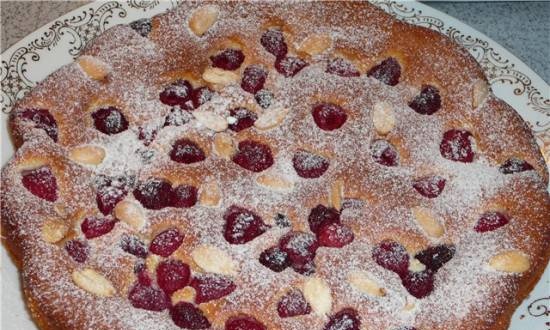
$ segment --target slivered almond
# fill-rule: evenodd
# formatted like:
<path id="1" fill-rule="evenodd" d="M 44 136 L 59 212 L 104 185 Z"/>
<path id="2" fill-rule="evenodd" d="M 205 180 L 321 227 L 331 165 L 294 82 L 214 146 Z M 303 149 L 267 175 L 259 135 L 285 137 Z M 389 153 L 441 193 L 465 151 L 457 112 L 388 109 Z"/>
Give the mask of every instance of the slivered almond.
<path id="1" fill-rule="evenodd" d="M 232 258 L 224 251 L 214 246 L 210 245 L 201 245 L 196 248 L 191 252 L 191 256 L 197 265 L 206 272 L 210 272 L 218 274 L 228 275 L 233 276 L 237 274 L 236 265 Z"/>
<path id="2" fill-rule="evenodd" d="M 256 182 L 261 185 L 275 190 L 286 191 L 292 190 L 294 187 L 294 183 L 280 176 L 273 174 L 263 174 L 256 177 Z"/>
<path id="3" fill-rule="evenodd" d="M 66 224 L 64 224 L 62 220 L 58 219 L 50 219 L 46 220 L 42 226 L 42 237 L 46 242 L 51 243 L 56 243 L 63 239 L 67 233 L 69 228 Z"/>
<path id="4" fill-rule="evenodd" d="M 298 49 L 298 50 L 306 53 L 312 56 L 319 54 L 331 47 L 332 43 L 332 37 L 328 34 L 314 34 L 309 36 L 304 40 L 302 42 Z"/>
<path id="5" fill-rule="evenodd" d="M 219 15 L 219 10 L 217 6 L 211 5 L 206 5 L 194 11 L 189 21 L 189 27 L 194 34 L 198 36 L 202 36 L 217 20 Z"/>
<path id="6" fill-rule="evenodd" d="M 501 252 L 494 256 L 489 260 L 489 266 L 495 270 L 510 273 L 522 273 L 526 271 L 530 268 L 530 261 L 527 255 L 521 251 L 513 250 L 509 250 Z"/>
<path id="7" fill-rule="evenodd" d="M 116 205 L 114 209 L 114 213 L 116 218 L 128 224 L 134 228 L 134 229 L 139 230 L 145 225 L 145 221 L 146 217 L 144 212 L 140 205 L 131 201 L 123 200 Z"/>
<path id="8" fill-rule="evenodd" d="M 109 73 L 111 69 L 109 65 L 101 60 L 95 57 L 87 55 L 84 55 L 79 57 L 76 61 L 80 66 L 85 73 L 91 78 L 95 80 L 103 80 Z"/>
<path id="9" fill-rule="evenodd" d="M 73 148 L 69 153 L 69 158 L 74 161 L 81 164 L 92 165 L 97 165 L 101 164 L 105 157 L 105 150 L 98 146 L 87 145 L 85 146 L 81 146 Z"/>
<path id="10" fill-rule="evenodd" d="M 444 233 L 444 227 L 436 220 L 434 216 L 430 210 L 423 207 L 413 207 L 412 211 L 417 223 L 426 233 L 429 237 L 437 238 L 441 237 Z"/>
<path id="11" fill-rule="evenodd" d="M 232 71 L 229 71 L 218 68 L 208 68 L 202 73 L 202 78 L 207 82 L 214 85 L 213 87 L 216 89 L 222 88 L 225 86 L 238 83 L 240 78 L 238 74 Z"/>
<path id="12" fill-rule="evenodd" d="M 421 272 L 425 270 L 426 269 L 425 265 L 421 263 L 418 259 L 414 258 L 411 258 L 410 260 L 408 269 L 412 272 Z"/>
<path id="13" fill-rule="evenodd" d="M 211 180 L 204 183 L 201 187 L 199 200 L 201 205 L 206 206 L 218 206 L 222 197 L 218 184 L 215 180 Z"/>
<path id="14" fill-rule="evenodd" d="M 236 150 L 235 142 L 230 135 L 223 133 L 219 133 L 215 135 L 213 142 L 213 150 L 215 154 L 224 159 L 229 160 L 234 154 Z"/>
<path id="15" fill-rule="evenodd" d="M 154 274 L 156 271 L 156 269 L 161 260 L 161 257 L 157 255 L 150 253 L 145 260 L 145 264 L 147 269 L 149 272 Z"/>
<path id="16" fill-rule="evenodd" d="M 180 302 L 194 302 L 196 294 L 196 292 L 192 287 L 188 286 L 174 292 L 171 297 L 172 304 L 174 305 Z"/>
<path id="17" fill-rule="evenodd" d="M 86 269 L 72 271 L 72 278 L 75 284 L 86 291 L 101 297 L 110 297 L 114 295 L 116 291 L 111 282 L 98 272 L 94 270 L 89 268 L 84 268 Z"/>
<path id="18" fill-rule="evenodd" d="M 473 86 L 472 95 L 472 107 L 475 109 L 481 105 L 489 94 L 489 87 L 488 83 L 484 80 L 479 79 L 475 82 Z"/>
<path id="19" fill-rule="evenodd" d="M 342 204 L 344 189 L 344 184 L 342 180 L 338 179 L 339 180 L 335 180 L 331 186 L 329 194 L 329 206 L 330 206 L 340 211 Z"/>
<path id="20" fill-rule="evenodd" d="M 306 300 L 311 306 L 314 312 L 318 315 L 323 316 L 331 311 L 332 305 L 332 295 L 329 287 L 326 281 L 318 277 L 312 277 L 307 280 L 304 284 L 303 289 L 303 293 Z"/>
<path id="21" fill-rule="evenodd" d="M 206 127 L 216 132 L 220 132 L 226 130 L 228 126 L 227 122 L 224 117 L 215 113 L 211 111 L 193 111 L 193 115 L 197 121 Z"/>
<path id="22" fill-rule="evenodd" d="M 386 102 L 379 102 L 374 105 L 373 114 L 373 122 L 375 129 L 379 134 L 384 135 L 388 134 L 395 126 L 396 120 L 393 108 Z"/>
<path id="23" fill-rule="evenodd" d="M 282 123 L 282 122 L 290 110 L 286 108 L 279 108 L 281 109 L 276 109 L 262 113 L 254 123 L 255 127 L 261 130 L 267 130 L 275 127 Z"/>
<path id="24" fill-rule="evenodd" d="M 380 297 L 385 296 L 386 294 L 385 290 L 378 285 L 375 281 L 371 279 L 371 276 L 367 272 L 361 271 L 354 271 L 349 273 L 347 277 L 348 281 L 353 287 L 361 292 L 371 296 Z"/>

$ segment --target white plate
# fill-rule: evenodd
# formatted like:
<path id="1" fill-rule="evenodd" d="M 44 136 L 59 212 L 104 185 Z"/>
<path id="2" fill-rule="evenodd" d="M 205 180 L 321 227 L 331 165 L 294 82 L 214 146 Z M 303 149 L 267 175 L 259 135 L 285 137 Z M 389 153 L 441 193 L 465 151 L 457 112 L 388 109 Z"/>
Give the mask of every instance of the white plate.
<path id="1" fill-rule="evenodd" d="M 92 38 L 112 26 L 155 15 L 175 6 L 180 0 L 163 1 L 157 0 L 129 0 L 125 2 L 99 2 L 84 6 L 37 30 L 1 54 L 2 61 L 0 75 L 2 85 L 1 95 L 2 111 L 0 118 L 2 123 L 1 138 L 2 165 L 12 156 L 13 150 L 6 127 L 7 119 L 11 106 L 38 82 L 63 65 L 69 63 Z M 485 70 L 496 95 L 514 107 L 531 126 L 548 162 L 550 155 L 550 88 L 541 78 L 518 59 L 488 37 L 451 17 L 418 2 L 398 2 L 387 0 L 373 0 L 375 4 L 399 18 L 411 23 L 431 28 L 445 34 L 468 49 Z M 13 263 L 2 247 L 2 289 L 1 329 L 37 329 L 31 320 L 23 302 L 18 273 Z M 530 329 L 537 330 L 550 329 L 548 318 L 550 311 L 550 266 L 529 297 L 524 301 L 514 315 L 510 330 L 521 330 Z"/>

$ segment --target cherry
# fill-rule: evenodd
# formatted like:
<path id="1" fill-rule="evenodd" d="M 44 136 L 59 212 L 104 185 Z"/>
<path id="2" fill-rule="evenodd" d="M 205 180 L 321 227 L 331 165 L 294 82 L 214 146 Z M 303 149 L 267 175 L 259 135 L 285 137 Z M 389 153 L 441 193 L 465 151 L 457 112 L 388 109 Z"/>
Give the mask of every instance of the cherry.
<path id="1" fill-rule="evenodd" d="M 179 208 L 187 208 L 191 207 L 195 205 L 197 201 L 197 190 L 194 186 L 188 185 L 181 185 L 174 188 L 172 195 L 172 201 L 171 206 Z"/>
<path id="2" fill-rule="evenodd" d="M 58 127 L 56 121 L 47 109 L 26 109 L 17 115 L 23 120 L 27 122 L 29 121 L 33 123 L 35 128 L 41 129 L 45 131 L 48 136 L 55 142 L 59 141 L 58 140 Z"/>
<path id="3" fill-rule="evenodd" d="M 317 178 L 325 173 L 329 166 L 329 161 L 323 157 L 306 151 L 298 151 L 294 156 L 292 160 L 294 168 L 299 176 L 305 178 Z"/>
<path id="4" fill-rule="evenodd" d="M 158 234 L 151 242 L 149 247 L 149 251 L 154 254 L 164 257 L 168 257 L 179 248 L 183 241 L 184 236 L 175 228 L 171 228 L 164 231 Z"/>
<path id="5" fill-rule="evenodd" d="M 84 263 L 87 259 L 89 252 L 89 246 L 84 242 L 80 240 L 70 240 L 65 243 L 65 249 L 74 261 L 81 263 Z"/>
<path id="6" fill-rule="evenodd" d="M 170 315 L 173 321 L 177 326 L 181 328 L 193 330 L 198 329 L 206 329 L 211 327 L 210 323 L 204 314 L 202 310 L 196 307 L 192 304 L 187 302 L 180 302 L 170 308 Z"/>
<path id="7" fill-rule="evenodd" d="M 474 157 L 474 153 L 471 138 L 472 140 L 472 135 L 470 132 L 463 130 L 453 129 L 444 133 L 443 138 L 440 144 L 440 149 L 441 155 L 445 158 L 450 160 L 468 163 L 473 161 Z"/>
<path id="8" fill-rule="evenodd" d="M 202 161 L 206 159 L 204 151 L 194 142 L 186 138 L 182 138 L 174 142 L 172 149 L 170 153 L 170 158 L 174 161 L 180 163 L 186 164 L 190 164 Z"/>
<path id="9" fill-rule="evenodd" d="M 195 289 L 196 294 L 195 299 L 195 303 L 198 304 L 205 303 L 209 301 L 219 299 L 228 295 L 233 292 L 236 288 L 236 286 L 232 280 L 226 277 L 220 275 L 212 274 L 204 274 L 194 277 L 191 282 L 190 286 Z"/>
<path id="10" fill-rule="evenodd" d="M 158 128 L 153 126 L 149 126 L 145 127 L 139 127 L 138 130 L 138 139 L 142 141 L 145 146 L 148 146 L 152 143 L 156 136 L 158 132 Z"/>
<path id="11" fill-rule="evenodd" d="M 297 231 L 291 231 L 282 237 L 279 242 L 279 246 L 281 250 L 287 253 L 293 267 L 298 267 L 303 266 L 313 261 L 314 258 L 319 245 L 315 236 L 309 233 Z"/>
<path id="12" fill-rule="evenodd" d="M 243 107 L 239 107 L 230 110 L 230 115 L 237 121 L 229 125 L 229 128 L 234 131 L 237 132 L 253 126 L 258 117 L 255 113 Z"/>
<path id="13" fill-rule="evenodd" d="M 149 209 L 158 210 L 171 205 L 173 197 L 173 191 L 170 183 L 166 181 L 161 179 L 157 179 L 153 178 L 139 184 L 133 192 L 134 197 L 146 208 Z"/>
<path id="14" fill-rule="evenodd" d="M 152 29 L 152 25 L 151 20 L 150 18 L 142 18 L 144 19 L 139 19 L 134 21 L 129 24 L 130 27 L 143 37 L 147 37 L 149 33 L 150 33 Z"/>
<path id="15" fill-rule="evenodd" d="M 160 288 L 168 295 L 170 295 L 174 292 L 184 287 L 189 284 L 191 272 L 189 266 L 179 260 L 170 259 L 160 262 L 156 269 L 156 274 L 157 282 Z"/>
<path id="16" fill-rule="evenodd" d="M 382 165 L 391 167 L 399 165 L 399 156 L 397 151 L 395 147 L 386 140 L 375 140 L 371 146 L 371 153 L 373 158 L 375 162 Z"/>
<path id="17" fill-rule="evenodd" d="M 436 246 L 430 247 L 422 251 L 415 255 L 416 259 L 426 266 L 426 268 L 434 272 L 438 271 L 443 265 L 452 259 L 454 255 L 456 250 L 454 245 L 440 245 Z"/>
<path id="18" fill-rule="evenodd" d="M 316 267 L 314 260 L 308 260 L 302 263 L 298 262 L 296 262 L 291 264 L 292 269 L 296 272 L 305 276 L 309 276 L 315 273 Z"/>
<path id="19" fill-rule="evenodd" d="M 183 109 L 188 108 L 187 102 L 189 101 L 193 88 L 190 82 L 186 80 L 176 80 L 176 81 L 167 86 L 159 95 L 159 98 L 162 103 L 171 106 L 179 106 Z"/>
<path id="20" fill-rule="evenodd" d="M 320 228 L 317 234 L 317 238 L 320 246 L 328 247 L 341 248 L 346 245 L 350 243 L 354 240 L 354 235 L 352 230 L 347 226 L 343 225 L 339 223 L 329 223 L 320 227 Z"/>
<path id="21" fill-rule="evenodd" d="M 441 99 L 439 91 L 436 87 L 429 85 L 423 85 L 420 94 L 415 97 L 409 104 L 409 107 L 418 113 L 426 115 L 431 115 L 438 111 L 441 107 Z"/>
<path id="22" fill-rule="evenodd" d="M 499 171 L 504 174 L 508 174 L 517 173 L 525 171 L 534 170 L 534 168 L 530 164 L 523 160 L 516 158 L 511 158 L 506 161 L 499 167 Z"/>
<path id="23" fill-rule="evenodd" d="M 309 64 L 303 60 L 297 57 L 287 56 L 289 57 L 278 58 L 275 63 L 275 69 L 281 74 L 285 77 L 293 77 L 304 68 Z"/>
<path id="24" fill-rule="evenodd" d="M 250 93 L 254 94 L 262 89 L 268 76 L 268 72 L 262 67 L 258 65 L 252 65 L 245 68 L 242 79 L 241 84 L 241 88 L 246 91 Z"/>
<path id="25" fill-rule="evenodd" d="M 245 57 L 242 51 L 237 49 L 227 49 L 219 53 L 210 57 L 211 62 L 213 67 L 220 68 L 224 70 L 235 70 L 239 68 L 243 62 Z"/>
<path id="26" fill-rule="evenodd" d="M 211 100 L 211 99 L 213 95 L 213 91 L 209 88 L 205 86 L 192 90 L 191 95 L 191 99 L 193 106 L 195 109 L 199 107 L 203 104 Z"/>
<path id="27" fill-rule="evenodd" d="M 385 240 L 375 247 L 372 252 L 372 257 L 375 261 L 378 264 L 384 268 L 392 271 L 400 275 L 408 273 L 409 261 L 409 256 L 405 248 L 400 244 L 394 241 L 389 240 Z"/>
<path id="28" fill-rule="evenodd" d="M 326 72 L 329 73 L 335 74 L 339 76 L 346 77 L 356 77 L 360 76 L 360 72 L 357 69 L 353 63 L 342 58 L 338 57 L 330 60 L 327 65 Z"/>
<path id="29" fill-rule="evenodd" d="M 427 296 L 433 291 L 434 287 L 434 272 L 428 269 L 424 271 L 420 272 L 409 272 L 402 276 L 401 280 L 403 285 L 407 290 L 410 294 L 418 299 L 421 299 Z"/>
<path id="30" fill-rule="evenodd" d="M 423 177 L 418 179 L 413 182 L 413 186 L 416 191 L 421 195 L 428 198 L 434 198 L 440 195 L 444 188 L 447 180 L 442 177 L 435 175 L 436 176 Z"/>
<path id="31" fill-rule="evenodd" d="M 256 101 L 261 108 L 266 109 L 270 106 L 273 100 L 274 96 L 270 91 L 263 89 L 259 91 L 254 96 Z"/>
<path id="32" fill-rule="evenodd" d="M 263 234 L 269 227 L 268 225 L 263 222 L 262 218 L 253 212 L 244 208 L 233 205 L 225 212 L 223 217 L 225 221 L 224 232 L 224 238 L 231 244 L 244 244 Z"/>
<path id="33" fill-rule="evenodd" d="M 330 131 L 338 129 L 345 123 L 347 119 L 347 115 L 345 111 L 339 106 L 335 104 L 329 103 L 321 103 L 314 106 L 312 111 L 312 115 L 315 122 L 319 128 L 323 130 Z"/>
<path id="34" fill-rule="evenodd" d="M 110 232 L 114 228 L 116 220 L 110 217 L 101 218 L 92 216 L 90 217 L 86 217 L 81 224 L 81 229 L 87 239 L 90 239 L 102 236 Z"/>
<path id="35" fill-rule="evenodd" d="M 509 223 L 509 218 L 505 215 L 499 212 L 491 211 L 492 212 L 487 212 L 482 215 L 473 229 L 477 232 L 486 232 L 495 230 Z"/>
<path id="36" fill-rule="evenodd" d="M 373 67 L 367 72 L 367 76 L 374 78 L 378 80 L 387 85 L 394 86 L 398 84 L 400 78 L 401 72 L 401 67 L 398 61 L 394 57 L 389 57 L 381 62 L 381 63 Z"/>
<path id="37" fill-rule="evenodd" d="M 137 236 L 133 235 L 124 234 L 121 239 L 120 245 L 122 250 L 135 256 L 141 258 L 146 258 L 148 253 L 147 248 L 144 242 L 140 240 Z"/>
<path id="38" fill-rule="evenodd" d="M 21 173 L 22 177 L 21 181 L 23 185 L 29 192 L 38 197 L 51 202 L 55 202 L 58 197 L 58 192 L 57 181 L 50 168 L 46 166 L 42 166 L 31 170 L 26 170 Z"/>
<path id="39" fill-rule="evenodd" d="M 278 315 L 283 318 L 310 314 L 312 310 L 310 305 L 306 300 L 302 292 L 298 289 L 292 289 L 284 295 L 278 303 L 277 307 Z"/>
<path id="40" fill-rule="evenodd" d="M 157 288 L 150 285 L 145 285 L 138 282 L 130 289 L 128 298 L 130 301 L 133 307 L 147 310 L 152 311 L 162 311 L 169 307 L 171 303 L 169 297 L 161 290 Z"/>
<path id="41" fill-rule="evenodd" d="M 111 107 L 103 108 L 99 109 L 92 113 L 92 117 L 94 121 L 95 128 L 101 132 L 108 135 L 112 135 L 117 134 L 124 131 L 128 129 L 129 124 L 127 120 L 120 110 L 114 107 L 110 106 Z"/>
<path id="42" fill-rule="evenodd" d="M 261 35 L 260 43 L 268 52 L 272 54 L 277 58 L 281 58 L 286 55 L 288 50 L 287 45 L 284 40 L 284 37 L 282 33 L 279 29 L 269 29 Z"/>
<path id="43" fill-rule="evenodd" d="M 230 317 L 226 322 L 225 325 L 225 330 L 267 330 L 264 324 L 252 317 L 247 315 L 242 315 Z"/>
<path id="44" fill-rule="evenodd" d="M 253 172 L 261 172 L 272 166 L 274 162 L 273 156 L 270 147 L 262 143 L 250 140 L 243 140 L 238 145 L 238 149 L 237 153 L 233 156 L 232 160 L 237 164 L 242 167 Z"/>
<path id="45" fill-rule="evenodd" d="M 137 263 L 134 267 L 134 273 L 136 274 L 137 278 L 139 284 L 146 286 L 151 286 L 152 284 L 152 279 L 148 271 L 144 262 L 139 262 L 141 263 Z"/>
<path id="46" fill-rule="evenodd" d="M 349 308 L 345 308 L 330 317 L 329 321 L 323 330 L 359 330 L 361 324 L 359 316 L 356 310 Z"/>
<path id="47" fill-rule="evenodd" d="M 274 246 L 264 251 L 260 254 L 259 261 L 261 264 L 275 272 L 280 272 L 290 266 L 290 260 L 287 253 L 283 251 L 278 247 Z"/>
<path id="48" fill-rule="evenodd" d="M 312 232 L 317 233 L 322 226 L 327 224 L 334 223 L 340 223 L 340 212 L 334 208 L 330 207 L 326 207 L 320 204 L 311 210 L 308 219 L 309 227 Z"/>
<path id="49" fill-rule="evenodd" d="M 98 190 L 96 194 L 96 200 L 99 210 L 105 215 L 110 214 L 118 203 L 124 199 L 127 194 L 127 192 L 124 188 L 111 186 L 105 186 Z"/>
<path id="50" fill-rule="evenodd" d="M 169 114 L 166 116 L 165 121 L 163 127 L 170 126 L 181 126 L 187 123 L 191 120 L 192 116 L 190 113 L 178 107 L 176 108 L 172 108 Z"/>

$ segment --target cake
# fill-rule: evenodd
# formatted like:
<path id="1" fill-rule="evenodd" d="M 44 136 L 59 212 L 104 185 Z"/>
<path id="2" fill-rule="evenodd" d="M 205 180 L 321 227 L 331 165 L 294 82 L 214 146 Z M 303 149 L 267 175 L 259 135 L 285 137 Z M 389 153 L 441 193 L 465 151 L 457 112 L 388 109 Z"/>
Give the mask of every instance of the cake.
<path id="1" fill-rule="evenodd" d="M 108 329 L 343 330 L 507 330 L 512 314 L 540 278 L 549 260 L 550 208 L 547 168 L 530 130 L 514 109 L 494 96 L 480 67 L 467 51 L 437 32 L 400 22 L 367 2 L 210 2 L 183 2 L 179 7 L 155 17 L 113 27 L 90 42 L 75 61 L 54 72 L 14 105 L 9 124 L 17 153 L 2 169 L 2 230 L 5 243 L 20 269 L 25 302 L 39 329 Z"/>

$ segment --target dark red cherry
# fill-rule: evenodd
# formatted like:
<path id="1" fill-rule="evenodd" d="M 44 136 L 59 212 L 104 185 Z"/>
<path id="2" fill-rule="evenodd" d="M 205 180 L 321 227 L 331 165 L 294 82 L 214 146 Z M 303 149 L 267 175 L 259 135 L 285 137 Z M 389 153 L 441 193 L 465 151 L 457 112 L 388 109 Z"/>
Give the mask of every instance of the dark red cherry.
<path id="1" fill-rule="evenodd" d="M 394 57 L 389 57 L 381 62 L 381 63 L 373 67 L 367 72 L 367 76 L 374 78 L 378 80 L 387 85 L 394 86 L 398 84 L 400 78 L 401 72 L 401 67 L 398 61 Z"/>
<path id="2" fill-rule="evenodd" d="M 205 274 L 196 276 L 191 280 L 190 286 L 195 289 L 196 294 L 195 299 L 195 303 L 198 304 L 205 303 L 209 301 L 219 299 L 228 295 L 233 292 L 236 288 L 236 286 L 232 280 L 226 277 L 220 275 L 214 274 Z"/>
<path id="3" fill-rule="evenodd" d="M 302 292 L 298 289 L 292 289 L 284 295 L 278 303 L 277 307 L 278 315 L 283 318 L 310 314 L 312 310 L 310 305 L 306 300 Z"/>
<path id="4" fill-rule="evenodd" d="M 275 63 L 275 69 L 281 74 L 285 77 L 293 77 L 304 68 L 309 64 L 305 61 L 297 57 L 287 56 L 288 57 L 278 58 Z"/>
<path id="5" fill-rule="evenodd" d="M 183 109 L 189 108 L 188 107 L 187 103 L 190 99 L 193 88 L 190 82 L 186 80 L 177 80 L 169 85 L 159 94 L 159 98 L 162 103 L 171 106 L 179 106 Z"/>
<path id="6" fill-rule="evenodd" d="M 134 267 L 134 274 L 136 275 L 138 283 L 144 286 L 151 286 L 153 281 L 150 275 L 144 262 L 138 262 Z"/>
<path id="7" fill-rule="evenodd" d="M 129 124 L 127 120 L 120 110 L 114 107 L 110 106 L 110 107 L 98 109 L 91 115 L 94 120 L 94 124 L 97 130 L 105 134 L 112 135 L 117 134 L 124 131 L 128 129 Z"/>
<path id="8" fill-rule="evenodd" d="M 361 324 L 359 316 L 356 310 L 349 308 L 345 308 L 330 317 L 329 321 L 323 330 L 359 330 Z"/>
<path id="9" fill-rule="evenodd" d="M 172 200 L 171 206 L 179 208 L 187 208 L 191 207 L 195 205 L 197 201 L 197 194 L 198 194 L 197 190 L 194 186 L 188 185 L 180 185 L 173 189 Z"/>
<path id="10" fill-rule="evenodd" d="M 283 251 L 278 247 L 274 246 L 264 251 L 260 254 L 259 261 L 261 264 L 275 272 L 280 272 L 290 266 L 290 260 L 287 253 Z"/>
<path id="11" fill-rule="evenodd" d="M 431 115 L 438 111 L 441 107 L 441 98 L 438 90 L 436 87 L 428 85 L 423 85 L 420 94 L 415 97 L 409 104 L 409 107 L 418 113 L 426 115 Z"/>
<path id="12" fill-rule="evenodd" d="M 158 234 L 151 242 L 149 247 L 149 251 L 154 254 L 164 257 L 168 257 L 179 248 L 183 241 L 184 236 L 177 229 L 173 228 L 164 231 Z"/>
<path id="13" fill-rule="evenodd" d="M 120 245 L 122 250 L 135 256 L 141 258 L 146 258 L 148 254 L 147 248 L 144 242 L 140 240 L 137 236 L 133 235 L 124 234 L 121 239 Z"/>
<path id="14" fill-rule="evenodd" d="M 171 184 L 165 180 L 153 178 L 139 184 L 133 192 L 134 197 L 147 209 L 159 210 L 165 207 L 171 206 L 173 197 L 173 190 Z"/>
<path id="15" fill-rule="evenodd" d="M 169 114 L 165 117 L 165 121 L 163 127 L 170 126 L 181 126 L 189 122 L 193 116 L 187 111 L 181 109 L 181 108 L 177 107 L 176 108 L 172 108 Z"/>
<path id="16" fill-rule="evenodd" d="M 450 160 L 468 163 L 473 162 L 474 158 L 474 153 L 472 143 L 473 138 L 471 133 L 467 131 L 463 130 L 454 129 L 448 131 L 444 133 L 443 138 L 440 144 L 440 149 L 441 155 L 445 158 Z"/>
<path id="17" fill-rule="evenodd" d="M 426 269 L 425 271 L 419 272 L 409 272 L 402 276 L 402 284 L 407 290 L 410 294 L 418 299 L 421 299 L 429 295 L 433 291 L 434 287 L 434 274 L 432 270 Z"/>
<path id="18" fill-rule="evenodd" d="M 297 152 L 294 156 L 292 160 L 294 168 L 299 176 L 305 178 L 317 178 L 325 173 L 329 166 L 329 161 L 323 157 L 303 150 Z"/>
<path id="19" fill-rule="evenodd" d="M 357 69 L 354 64 L 349 61 L 339 57 L 330 60 L 327 65 L 326 72 L 329 73 L 335 74 L 339 76 L 346 77 L 356 77 L 360 76 L 360 72 Z"/>
<path id="20" fill-rule="evenodd" d="M 243 107 L 238 107 L 240 108 L 235 108 L 230 110 L 230 116 L 236 119 L 236 121 L 228 126 L 233 131 L 237 132 L 253 126 L 258 117 L 255 113 Z"/>
<path id="21" fill-rule="evenodd" d="M 287 50 L 287 45 L 284 40 L 284 37 L 282 33 L 279 29 L 269 29 L 261 36 L 260 43 L 269 53 L 273 54 L 276 58 L 280 58 L 284 57 L 287 53 L 288 49 Z"/>
<path id="22" fill-rule="evenodd" d="M 415 255 L 416 259 L 426 266 L 426 268 L 434 272 L 438 271 L 443 265 L 452 259 L 454 255 L 456 250 L 454 245 L 440 245 L 436 246 L 430 247 L 422 251 Z"/>
<path id="23" fill-rule="evenodd" d="M 58 197 L 58 191 L 57 182 L 55 177 L 50 168 L 46 166 L 42 166 L 31 170 L 26 170 L 21 173 L 22 177 L 21 181 L 23 185 L 29 192 L 38 197 L 51 202 L 55 202 Z"/>
<path id="24" fill-rule="evenodd" d="M 162 311 L 169 307 L 171 303 L 169 297 L 161 290 L 157 288 L 150 285 L 145 285 L 138 282 L 130 289 L 128 298 L 130 301 L 133 307 L 147 310 L 152 311 Z"/>
<path id="25" fill-rule="evenodd" d="M 281 250 L 287 253 L 292 265 L 303 265 L 310 261 L 313 261 L 314 258 L 319 245 L 315 236 L 309 233 L 297 231 L 291 231 L 282 237 L 279 242 L 279 246 Z"/>
<path id="26" fill-rule="evenodd" d="M 294 262 L 291 264 L 291 268 L 296 272 L 300 274 L 305 276 L 309 276 L 314 274 L 316 270 L 316 265 L 314 261 L 315 260 L 308 260 L 304 262 Z"/>
<path id="27" fill-rule="evenodd" d="M 193 106 L 195 109 L 199 107 L 203 104 L 211 100 L 212 97 L 214 93 L 211 89 L 205 86 L 192 90 L 191 95 L 191 99 Z"/>
<path id="28" fill-rule="evenodd" d="M 270 91 L 263 89 L 259 91 L 254 96 L 257 103 L 261 108 L 265 109 L 269 108 L 269 107 L 273 101 L 274 97 L 274 96 Z"/>
<path id="29" fill-rule="evenodd" d="M 523 160 L 516 158 L 511 158 L 506 161 L 499 167 L 499 171 L 504 174 L 509 174 L 532 170 L 534 169 L 531 165 L 524 160 Z"/>
<path id="30" fill-rule="evenodd" d="M 409 256 L 405 248 L 400 244 L 396 242 L 388 240 L 385 240 L 373 249 L 372 256 L 376 263 L 385 268 L 394 272 L 398 274 L 405 274 L 408 272 L 409 262 Z"/>
<path id="31" fill-rule="evenodd" d="M 160 262 L 156 269 L 156 274 L 157 282 L 160 288 L 169 295 L 178 290 L 188 285 L 190 281 L 190 277 L 191 273 L 188 265 L 178 260 L 170 259 Z"/>
<path id="32" fill-rule="evenodd" d="M 32 122 L 35 128 L 41 129 L 45 131 L 48 136 L 55 142 L 59 141 L 58 140 L 58 127 L 56 121 L 47 109 L 26 109 L 20 113 L 19 112 L 19 117 L 24 121 L 28 122 Z"/>
<path id="33" fill-rule="evenodd" d="M 115 227 L 116 220 L 110 217 L 105 217 L 103 218 L 99 217 L 91 216 L 85 218 L 81 225 L 81 229 L 86 238 L 90 239 L 105 235 L 111 231 Z"/>
<path id="34" fill-rule="evenodd" d="M 424 177 L 417 179 L 413 182 L 413 186 L 416 191 L 421 195 L 428 198 L 434 198 L 440 195 L 444 188 L 447 181 L 442 177 L 436 175 L 432 176 Z"/>
<path id="35" fill-rule="evenodd" d="M 199 145 L 192 141 L 186 138 L 182 138 L 174 142 L 172 149 L 170 153 L 170 158 L 174 161 L 180 163 L 186 164 L 190 164 L 202 161 L 206 159 L 206 155 Z"/>
<path id="36" fill-rule="evenodd" d="M 241 84 L 241 88 L 246 91 L 250 93 L 254 94 L 262 89 L 268 76 L 268 72 L 262 67 L 258 65 L 251 65 L 244 70 L 242 79 Z"/>
<path id="37" fill-rule="evenodd" d="M 210 323 L 202 311 L 202 310 L 196 307 L 192 304 L 187 302 L 180 302 L 170 308 L 170 315 L 173 321 L 178 327 L 191 330 L 202 329 L 206 329 L 211 327 Z"/>
<path id="38" fill-rule="evenodd" d="M 124 199 L 127 194 L 127 192 L 124 188 L 111 186 L 106 186 L 99 189 L 96 194 L 96 200 L 99 210 L 105 215 L 110 214 L 118 203 Z"/>
<path id="39" fill-rule="evenodd" d="M 326 207 L 320 204 L 313 208 L 308 217 L 308 221 L 311 232 L 317 233 L 318 231 L 323 225 L 333 223 L 340 223 L 340 212 L 334 208 L 330 207 Z"/>
<path id="40" fill-rule="evenodd" d="M 213 67 L 220 68 L 224 70 L 235 70 L 239 68 L 243 62 L 245 57 L 242 51 L 237 49 L 227 49 L 219 53 L 210 57 L 211 62 Z"/>
<path id="41" fill-rule="evenodd" d="M 232 244 L 244 244 L 254 239 L 264 233 L 269 227 L 268 225 L 263 222 L 262 218 L 253 212 L 244 208 L 233 205 L 225 212 L 223 217 L 225 221 L 224 232 L 224 236 L 227 241 Z"/>
<path id="42" fill-rule="evenodd" d="M 341 248 L 346 245 L 350 243 L 354 240 L 354 235 L 352 230 L 348 226 L 338 223 L 330 223 L 322 226 L 317 233 L 317 237 L 320 246 L 328 247 Z"/>
<path id="43" fill-rule="evenodd" d="M 347 115 L 343 108 L 335 104 L 329 103 L 321 103 L 314 106 L 312 111 L 312 115 L 314 120 L 318 127 L 323 130 L 330 131 L 340 128 L 347 120 Z"/>
<path id="44" fill-rule="evenodd" d="M 152 28 L 152 23 L 150 18 L 142 18 L 144 19 L 139 19 L 129 23 L 130 28 L 131 28 L 143 37 L 147 37 L 150 32 L 151 32 Z"/>
<path id="45" fill-rule="evenodd" d="M 84 263 L 87 259 L 89 252 L 89 246 L 85 242 L 78 240 L 70 240 L 65 243 L 65 249 L 74 261 L 81 263 Z"/>
<path id="46" fill-rule="evenodd" d="M 499 212 L 492 211 L 484 213 L 479 219 L 477 223 L 473 229 L 477 232 L 486 232 L 495 230 L 509 223 L 509 218 L 505 215 Z"/>
<path id="47" fill-rule="evenodd" d="M 371 148 L 371 153 L 373 158 L 375 162 L 382 165 L 391 167 L 399 165 L 399 155 L 395 147 L 386 140 L 377 140 L 372 143 Z"/>
<path id="48" fill-rule="evenodd" d="M 266 326 L 262 323 L 256 319 L 250 316 L 246 315 L 240 315 L 231 317 L 226 321 L 225 326 L 225 330 L 267 330 Z"/>
<path id="49" fill-rule="evenodd" d="M 262 143 L 250 140 L 243 140 L 238 145 L 238 149 L 237 153 L 233 156 L 232 160 L 237 164 L 242 167 L 253 172 L 261 172 L 272 166 L 274 162 L 273 156 L 270 147 Z"/>

